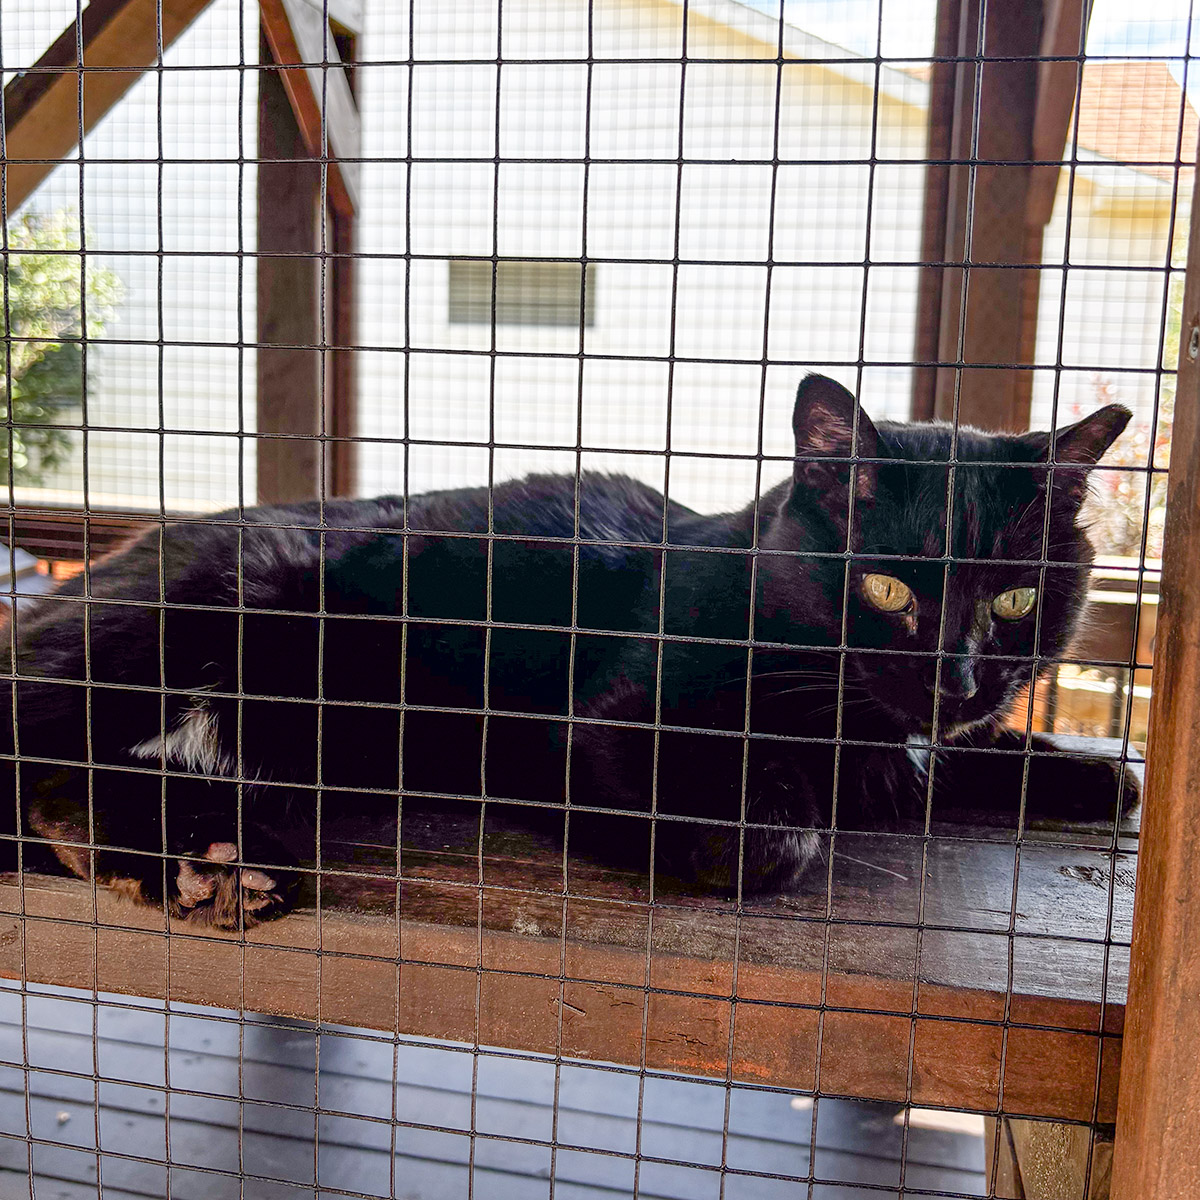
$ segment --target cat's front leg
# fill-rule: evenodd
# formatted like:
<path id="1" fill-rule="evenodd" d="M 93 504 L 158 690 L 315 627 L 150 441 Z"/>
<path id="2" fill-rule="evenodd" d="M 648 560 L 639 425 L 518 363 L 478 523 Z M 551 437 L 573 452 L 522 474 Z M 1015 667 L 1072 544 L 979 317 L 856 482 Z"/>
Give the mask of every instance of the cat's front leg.
<path id="1" fill-rule="evenodd" d="M 105 768 L 93 769 L 90 802 L 86 771 L 66 768 L 31 786 L 26 803 L 28 826 L 70 871 L 140 903 L 167 909 L 174 917 L 227 929 L 244 928 L 287 911 L 294 901 L 299 878 L 294 853 L 280 841 L 260 811 L 249 811 L 239 821 L 236 784 L 217 778 L 167 776 L 163 830 L 163 776 Z"/>
<path id="2" fill-rule="evenodd" d="M 657 743 L 652 729 L 593 726 L 578 727 L 572 769 L 572 802 L 588 807 L 571 817 L 572 845 L 645 870 L 652 844 L 656 870 L 707 890 L 753 893 L 789 891 L 820 856 L 828 823 L 828 798 L 823 808 L 818 798 L 831 795 L 831 782 L 810 762 L 811 748 L 753 741 L 749 769 L 742 784 L 744 744 L 740 738 L 665 730 Z M 630 816 L 595 812 L 596 806 L 646 815 Z"/>
<path id="3" fill-rule="evenodd" d="M 828 817 L 819 801 L 822 791 L 821 774 L 792 747 L 753 745 L 742 805 L 741 787 L 725 785 L 716 796 L 714 783 L 723 774 L 707 763 L 690 778 L 693 808 L 680 819 L 659 819 L 657 837 L 658 861 L 664 870 L 707 889 L 746 894 L 790 891 L 798 887 L 807 870 L 819 859 L 827 839 Z M 721 747 L 740 756 L 740 742 L 722 738 Z M 685 772 L 676 765 L 676 779 Z M 683 810 L 679 803 L 666 807 Z"/>
<path id="4" fill-rule="evenodd" d="M 1026 821 L 1102 822 L 1110 825 L 1140 802 L 1140 783 L 1132 768 L 1118 757 L 1080 751 L 1044 734 L 1032 734 L 1028 741 L 1025 734 L 1004 727 L 985 734 L 974 733 L 961 742 L 936 750 L 934 805 L 939 814 L 953 811 L 978 812 L 1003 817 L 1014 823 L 1024 794 Z"/>

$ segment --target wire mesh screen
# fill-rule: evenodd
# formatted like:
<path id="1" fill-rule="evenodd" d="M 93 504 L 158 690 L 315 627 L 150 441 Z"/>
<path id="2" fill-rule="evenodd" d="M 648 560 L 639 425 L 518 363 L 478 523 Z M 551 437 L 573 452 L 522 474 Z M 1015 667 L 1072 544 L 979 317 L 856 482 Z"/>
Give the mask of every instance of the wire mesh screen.
<path id="1" fill-rule="evenodd" d="M 1053 1196 L 1101 1197 L 1111 1155 L 1195 146 L 1190 0 L 1147 14 L 1113 2 L 607 0 L 392 3 L 379 0 L 12 0 L 0 13 L 4 106 L 5 661 L 0 927 L 0 1195 L 25 1196 L 711 1197 L 1034 1196 L 1031 1156 L 1054 1164 Z"/>

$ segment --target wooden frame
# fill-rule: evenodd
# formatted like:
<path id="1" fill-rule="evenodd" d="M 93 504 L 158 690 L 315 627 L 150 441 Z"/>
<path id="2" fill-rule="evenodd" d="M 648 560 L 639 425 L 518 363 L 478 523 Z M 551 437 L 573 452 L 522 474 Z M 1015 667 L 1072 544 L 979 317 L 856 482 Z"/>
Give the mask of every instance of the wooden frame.
<path id="1" fill-rule="evenodd" d="M 12 214 L 78 143 L 80 131 L 89 132 L 143 74 L 212 1 L 208 0 L 92 0 L 82 11 L 78 27 L 73 22 L 30 69 L 15 76 L 4 89 L 4 156 L 2 168 L 7 211 Z M 82 33 L 83 52 L 79 52 L 78 33 Z"/>
<path id="2" fill-rule="evenodd" d="M 1200 1194 L 1200 1156 L 1195 1152 L 1200 1116 L 1200 873 L 1196 867 L 1196 841 L 1200 823 L 1200 514 L 1200 176 L 1193 197 L 1170 468 L 1154 690 L 1151 698 L 1144 842 L 1139 858 L 1132 963 L 1128 1057 L 1123 1067 L 1112 1193 L 1115 1200 L 1159 1200 Z"/>
<path id="3" fill-rule="evenodd" d="M 1077 87 L 1079 63 L 1061 58 L 1080 55 L 1087 6 L 1080 0 L 1028 0 L 986 5 L 986 25 L 980 37 L 981 0 L 939 0 L 935 54 L 960 60 L 936 63 L 932 76 L 927 157 L 936 161 L 927 167 L 915 355 L 912 419 L 953 418 L 981 428 L 1028 429 L 1032 389 L 1032 365 L 1041 271 L 1019 267 L 1040 265 L 1044 227 L 1049 222 Z M 1005 121 L 984 121 L 978 115 L 1003 112 Z M 1036 56 L 1058 57 L 1060 61 L 1036 62 Z"/>
<path id="4" fill-rule="evenodd" d="M 263 503 L 352 494 L 355 484 L 355 309 L 353 257 L 361 143 L 358 114 L 343 54 L 352 62 L 355 37 L 361 27 L 361 6 L 353 0 L 338 0 L 327 9 L 311 0 L 261 0 L 262 47 L 259 98 L 258 226 L 257 431 L 267 436 L 258 442 L 258 497 Z M 8 212 L 13 212 L 88 132 L 209 4 L 210 0 L 94 0 L 28 72 L 14 78 L 4 90 L 5 156 L 0 165 Z"/>
<path id="5" fill-rule="evenodd" d="M 1155 1200 L 1200 1193 L 1192 1130 L 1200 1111 L 1200 883 L 1192 844 L 1200 817 L 1200 435 L 1200 190 L 1193 205 L 1143 838 L 1141 843 L 1127 1009 L 1124 974 L 1104 956 L 1100 976 L 1080 951 L 1079 972 L 1056 990 L 1033 966 L 1018 986 L 1007 954 L 991 957 L 979 947 L 1008 930 L 966 929 L 958 952 L 908 946 L 910 927 L 879 917 L 880 888 L 856 884 L 852 869 L 835 898 L 835 921 L 769 904 L 738 906 L 666 893 L 651 906 L 643 882 L 594 870 L 568 888 L 556 847 L 506 840 L 498 847 L 446 849 L 444 826 L 428 847 L 406 848 L 405 869 L 364 872 L 334 860 L 306 910 L 240 936 L 193 930 L 78 882 L 32 877 L 0 885 L 0 972 L 17 978 L 388 1028 L 397 1031 L 808 1089 L 1000 1113 L 996 1176 L 1031 1186 L 1020 1160 L 1039 1140 L 1026 1124 L 1038 1119 L 1067 1164 L 1091 1164 L 1091 1181 L 1071 1176 L 1092 1198 L 1105 1192 L 1108 1165 L 1092 1128 L 1117 1122 L 1112 1194 L 1122 1200 Z M 264 487 L 277 500 L 325 478 L 333 495 L 352 482 L 352 270 L 355 169 L 353 90 L 333 61 L 331 36 L 314 59 L 312 8 L 303 0 L 263 0 L 264 49 L 275 66 L 264 73 L 260 128 L 268 134 L 259 184 L 271 192 L 278 245 L 260 222 L 266 290 L 260 292 L 260 338 L 297 365 L 260 368 L 260 424 L 265 446 L 319 446 L 319 411 L 292 402 L 296 381 L 317 381 L 322 343 L 330 349 L 325 431 L 335 447 L 328 457 L 281 454 Z M 967 164 L 931 169 L 922 304 L 937 361 L 956 360 L 964 262 L 971 262 L 959 419 L 1018 428 L 1028 417 L 1028 388 L 1019 371 L 971 370 L 970 363 L 1024 363 L 1036 290 L 1034 263 L 1060 172 L 1053 165 L 1070 113 L 1076 66 L 1041 63 L 984 64 L 979 74 L 982 102 L 1018 113 L 1008 144 L 981 137 L 969 226 Z M 82 13 L 83 65 L 116 68 L 80 74 L 74 26 L 5 95 L 7 204 L 13 209 L 151 64 L 165 46 L 206 6 L 199 0 L 96 0 Z M 985 45 L 999 53 L 1068 55 L 1079 40 L 1083 8 L 1074 0 L 987 6 Z M 69 557 L 98 552 L 159 517 L 43 512 L 12 516 L 16 541 L 44 557 Z M 931 153 L 954 160 L 969 157 L 971 129 L 964 122 L 976 68 L 969 62 L 935 72 Z M 1051 905 L 1083 908 L 1091 864 L 1056 852 L 1055 879 L 1025 868 Z M 969 58 L 978 31 L 978 0 L 943 0 L 938 42 Z M 954 368 L 919 372 L 916 415 L 947 415 Z M 928 862 L 868 845 L 857 866 L 909 882 Z M 327 228 L 326 292 L 319 288 L 322 222 Z M 1111 879 L 1108 894 L 1129 903 L 1129 880 Z M 1006 205 L 1025 216 L 1004 229 L 996 213 Z M 966 865 L 1010 849 L 999 840 Z M 269 425 L 302 416 L 296 430 Z M 1077 944 L 1106 948 L 1104 935 Z"/>
<path id="6" fill-rule="evenodd" d="M 1062 940 L 1012 939 L 994 917 L 1011 906 L 1015 859 L 1012 841 L 841 834 L 828 920 L 825 891 L 734 902 L 680 891 L 665 879 L 649 892 L 646 877 L 572 856 L 566 868 L 558 838 L 523 832 L 493 815 L 480 838 L 479 815 L 408 810 L 398 871 L 394 823 L 332 818 L 323 825 L 321 872 L 307 877 L 300 910 L 238 936 L 182 923 L 77 880 L 29 876 L 0 884 L 0 974 L 33 981 L 363 1026 L 393 1032 L 849 1096 L 1087 1124 L 1115 1120 L 1125 983 L 1119 954 L 1108 958 L 1094 922 L 1095 874 L 1109 858 L 1105 837 L 1082 829 L 1030 832 L 1021 872 L 1024 920 L 1058 922 Z M 1113 882 L 1115 920 L 1128 920 L 1133 882 L 1121 875 Z M 917 906 L 922 871 L 930 877 L 919 936 Z"/>
<path id="7" fill-rule="evenodd" d="M 260 72 L 258 141 L 257 272 L 257 433 L 276 435 L 257 441 L 258 500 L 266 504 L 353 494 L 355 481 L 354 280 L 355 213 L 359 187 L 360 130 L 356 105 L 337 43 L 352 52 L 356 29 L 346 29 L 336 38 L 321 9 L 303 0 L 262 0 L 261 62 L 272 65 Z"/>

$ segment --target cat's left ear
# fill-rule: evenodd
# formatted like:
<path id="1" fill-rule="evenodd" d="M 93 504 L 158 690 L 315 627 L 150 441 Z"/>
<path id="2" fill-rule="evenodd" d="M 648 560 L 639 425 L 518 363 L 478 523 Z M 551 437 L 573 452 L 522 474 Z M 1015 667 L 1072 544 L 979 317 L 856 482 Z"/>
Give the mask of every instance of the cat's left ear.
<path id="1" fill-rule="evenodd" d="M 853 466 L 856 500 L 870 499 L 875 493 L 877 470 L 875 463 L 858 461 L 878 457 L 878 434 L 870 419 L 858 404 L 853 394 L 836 381 L 822 375 L 810 374 L 799 384 L 793 416 L 795 442 L 794 487 L 815 493 L 824 504 L 835 506 L 845 519 L 846 497 Z"/>
<path id="2" fill-rule="evenodd" d="M 1081 503 L 1085 494 L 1088 473 L 1100 460 L 1126 427 L 1132 415 L 1126 407 L 1113 404 L 1105 407 L 1075 423 L 1058 431 L 1054 438 L 1052 460 L 1049 451 L 1049 434 L 1043 434 L 1044 447 L 1041 456 L 1044 461 L 1053 461 L 1057 469 L 1054 473 L 1056 488 L 1061 487 L 1064 493 L 1077 503 Z"/>

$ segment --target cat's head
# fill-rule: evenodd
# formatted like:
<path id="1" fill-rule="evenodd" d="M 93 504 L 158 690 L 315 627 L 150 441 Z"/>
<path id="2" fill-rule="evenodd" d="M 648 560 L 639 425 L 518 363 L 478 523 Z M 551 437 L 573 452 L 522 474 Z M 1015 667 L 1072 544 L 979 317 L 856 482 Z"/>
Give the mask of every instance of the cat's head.
<path id="1" fill-rule="evenodd" d="M 939 696 L 938 729 L 943 736 L 1000 715 L 1043 660 L 1064 654 L 1084 605 L 1092 547 L 1078 520 L 1089 473 L 1125 427 L 1131 414 L 1117 404 L 1106 407 L 1055 433 L 995 434 L 944 424 L 873 423 L 844 386 L 812 374 L 799 387 L 793 418 L 796 459 L 778 513 L 765 530 L 764 546 L 818 553 L 807 568 L 783 556 L 767 568 L 777 596 L 787 596 L 789 564 L 819 584 L 820 601 L 842 629 L 847 647 L 846 679 L 854 694 L 871 702 L 909 733 L 928 730 L 932 724 L 935 690 Z M 809 585 L 803 603 L 817 601 Z"/>

